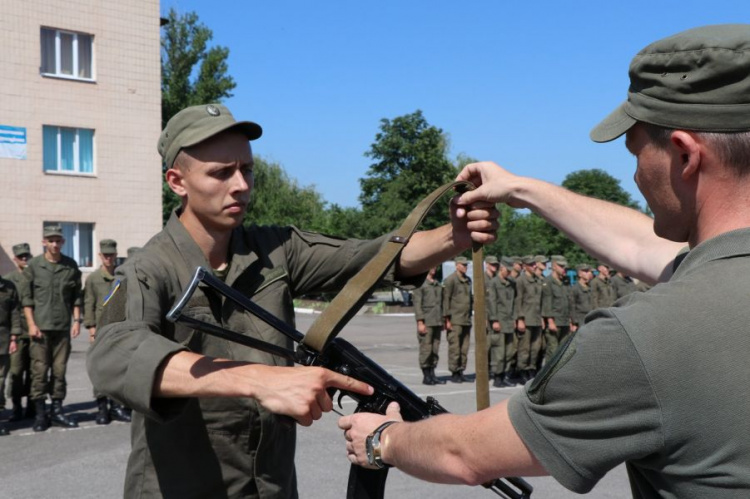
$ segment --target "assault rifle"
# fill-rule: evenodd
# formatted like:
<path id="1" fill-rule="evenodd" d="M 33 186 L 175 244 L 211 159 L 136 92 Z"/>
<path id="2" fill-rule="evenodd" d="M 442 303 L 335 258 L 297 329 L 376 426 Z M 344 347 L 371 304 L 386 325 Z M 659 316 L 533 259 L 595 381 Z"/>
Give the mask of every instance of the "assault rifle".
<path id="1" fill-rule="evenodd" d="M 338 337 L 329 342 L 322 352 L 317 352 L 301 344 L 304 335 L 253 302 L 249 298 L 226 284 L 204 268 L 198 267 L 191 282 L 182 297 L 167 315 L 167 320 L 183 323 L 196 330 L 275 355 L 306 366 L 321 366 L 364 382 L 374 387 L 374 393 L 368 396 L 340 390 L 338 401 L 340 407 L 343 396 L 351 397 L 357 404 L 356 412 L 370 412 L 384 414 L 391 401 L 398 401 L 404 421 L 416 421 L 447 412 L 433 397 L 422 399 L 350 343 Z M 202 284 L 214 290 L 294 341 L 298 345 L 294 351 L 253 338 L 221 326 L 191 317 L 186 308 L 196 289 Z M 382 498 L 388 469 L 372 470 L 353 465 L 349 473 L 348 498 Z M 496 478 L 484 486 L 508 499 L 528 499 L 534 489 L 521 478 Z M 332 399 L 337 390 L 330 388 Z"/>

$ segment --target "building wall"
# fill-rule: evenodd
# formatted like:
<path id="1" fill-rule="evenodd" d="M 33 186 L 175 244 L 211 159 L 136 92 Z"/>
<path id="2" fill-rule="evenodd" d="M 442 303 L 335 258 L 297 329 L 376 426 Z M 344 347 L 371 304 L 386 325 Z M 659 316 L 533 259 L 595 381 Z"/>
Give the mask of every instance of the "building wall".
<path id="1" fill-rule="evenodd" d="M 92 0 L 25 0 L 7 3 L 0 18 L 0 62 L 4 70 L 0 82 L 0 125 L 27 128 L 27 159 L 0 158 L 0 275 L 13 269 L 12 245 L 28 241 L 35 255 L 41 252 L 43 221 L 94 223 L 94 254 L 98 253 L 98 240 L 106 238 L 116 239 L 121 257 L 129 246 L 141 246 L 161 228 L 161 160 L 155 148 L 161 124 L 160 81 L 159 0 L 130 0 L 123 2 Z M 40 30 L 42 26 L 93 34 L 94 83 L 40 76 L 41 52 Z M 95 130 L 93 176 L 47 173 L 43 171 L 42 124 Z"/>

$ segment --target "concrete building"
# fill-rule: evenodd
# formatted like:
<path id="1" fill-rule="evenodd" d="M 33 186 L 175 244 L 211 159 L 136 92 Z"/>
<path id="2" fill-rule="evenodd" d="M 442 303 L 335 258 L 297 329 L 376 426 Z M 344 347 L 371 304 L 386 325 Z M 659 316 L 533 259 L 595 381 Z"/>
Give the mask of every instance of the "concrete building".
<path id="1" fill-rule="evenodd" d="M 121 257 L 129 246 L 141 246 L 161 228 L 161 160 L 155 148 L 161 125 L 160 82 L 160 21 L 158 0 L 132 0 L 121 2 L 94 0 L 27 0 L 5 3 L 0 21 L 0 61 L 4 70 L 0 82 L 0 275 L 14 269 L 11 246 L 28 241 L 35 255 L 42 251 L 42 230 L 45 223 L 60 222 L 67 238 L 63 252 L 76 259 L 84 272 L 98 267 L 98 240 L 116 238 Z"/>

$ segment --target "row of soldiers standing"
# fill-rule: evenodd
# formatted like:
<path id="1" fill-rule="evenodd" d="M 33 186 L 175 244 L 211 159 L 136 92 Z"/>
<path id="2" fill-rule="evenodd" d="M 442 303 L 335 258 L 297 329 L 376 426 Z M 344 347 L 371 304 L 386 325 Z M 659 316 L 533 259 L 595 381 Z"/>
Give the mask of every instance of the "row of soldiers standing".
<path id="1" fill-rule="evenodd" d="M 62 403 L 67 394 L 66 371 L 71 349 L 71 337 L 77 337 L 83 324 L 88 330 L 90 343 L 94 341 L 97 323 L 101 315 L 103 302 L 111 287 L 117 256 L 117 245 L 113 239 L 101 240 L 99 257 L 103 265 L 87 276 L 85 289 L 81 284 L 81 273 L 75 261 L 60 252 L 65 241 L 60 225 L 47 225 L 43 232 L 44 253 L 33 258 L 29 243 L 20 243 L 13 246 L 14 261 L 18 269 L 0 279 L 0 417 L 5 408 L 6 396 L 5 384 L 8 377 L 7 397 L 12 400 L 11 422 L 33 418 L 33 431 L 44 431 L 52 424 L 64 427 L 77 427 L 77 422 L 64 413 Z M 131 420 L 128 409 L 96 392 L 97 405 L 96 424 L 107 424 L 113 419 L 127 422 Z M 7 435 L 8 431 L 0 418 L 0 435 Z M 51 408 L 46 405 L 48 395 L 52 403 Z M 27 403 L 24 411 L 23 402 L 25 396 Z M 130 248 L 127 253 L 131 254 L 136 248 Z"/>
<path id="2" fill-rule="evenodd" d="M 610 306 L 618 299 L 637 290 L 646 290 L 644 285 L 621 273 L 613 275 L 613 269 L 604 263 L 598 264 L 596 277 L 590 264 L 581 264 L 576 267 L 577 277 L 575 284 L 571 286 L 567 275 L 568 265 L 564 256 L 554 255 L 550 258 L 540 255 L 534 256 L 497 258 L 489 255 L 485 260 L 489 376 L 495 387 L 509 387 L 532 380 L 545 361 L 550 359 L 561 344 L 569 338 L 591 310 Z M 445 279 L 442 285 L 435 279 L 436 269 L 430 271 L 424 285 L 415 291 L 413 297 L 419 344 L 419 361 L 423 374 L 423 383 L 429 385 L 446 382 L 434 375 L 438 360 L 441 331 L 445 329 L 447 334 L 451 381 L 457 383 L 469 381 L 464 375 L 469 347 L 472 309 L 471 280 L 467 273 L 468 259 L 459 256 L 455 259 L 456 271 Z M 543 276 L 548 264 L 550 268 L 549 276 Z"/>

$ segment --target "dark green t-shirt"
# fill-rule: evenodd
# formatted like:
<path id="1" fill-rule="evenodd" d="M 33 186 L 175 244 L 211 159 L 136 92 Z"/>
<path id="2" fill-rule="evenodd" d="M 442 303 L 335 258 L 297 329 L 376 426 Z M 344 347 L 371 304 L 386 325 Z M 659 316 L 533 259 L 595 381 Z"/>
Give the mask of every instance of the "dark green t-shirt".
<path id="1" fill-rule="evenodd" d="M 532 383 L 512 397 L 508 406 L 512 423 L 527 446 L 552 476 L 566 487 L 577 492 L 588 492 L 611 468 L 626 462 L 634 497 L 694 498 L 717 497 L 750 497 L 750 398 L 745 395 L 750 381 L 750 335 L 747 330 L 750 310 L 743 302 L 750 293 L 750 228 L 723 234 L 692 249 L 668 283 L 658 285 L 647 293 L 634 293 L 618 302 L 616 307 L 598 310 L 588 315 L 585 323 L 566 346 L 562 347 Z"/>

